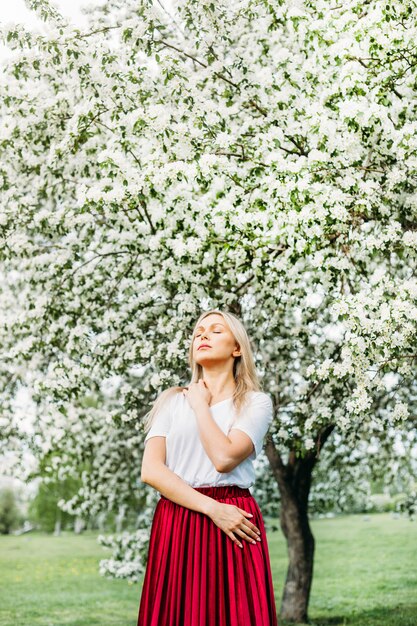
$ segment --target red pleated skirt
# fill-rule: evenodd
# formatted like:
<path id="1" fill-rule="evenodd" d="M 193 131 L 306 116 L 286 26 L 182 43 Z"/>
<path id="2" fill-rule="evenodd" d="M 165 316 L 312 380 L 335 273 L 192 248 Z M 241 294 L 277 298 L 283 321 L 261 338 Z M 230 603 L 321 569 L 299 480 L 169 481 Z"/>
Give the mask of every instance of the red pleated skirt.
<path id="1" fill-rule="evenodd" d="M 232 485 L 217 487 L 195 487 L 197 491 L 222 502 L 235 505 L 254 515 L 249 519 L 261 532 L 261 541 L 253 544 L 234 534 L 242 544 L 242 549 L 205 514 L 187 508 L 175 503 L 161 495 L 155 509 L 151 528 L 147 564 L 142 589 L 137 626 L 278 626 L 268 545 L 262 514 L 256 501 L 248 489 Z"/>

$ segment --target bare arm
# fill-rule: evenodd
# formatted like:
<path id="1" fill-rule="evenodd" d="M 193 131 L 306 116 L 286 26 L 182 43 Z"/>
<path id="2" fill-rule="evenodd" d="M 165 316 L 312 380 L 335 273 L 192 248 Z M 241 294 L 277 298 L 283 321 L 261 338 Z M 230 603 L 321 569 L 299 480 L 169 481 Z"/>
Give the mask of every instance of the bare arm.
<path id="1" fill-rule="evenodd" d="M 209 516 L 216 504 L 215 500 L 194 489 L 165 465 L 166 451 L 165 437 L 159 436 L 153 436 L 146 442 L 142 461 L 141 480 L 154 488 L 170 500 L 185 507 L 205 514 Z"/>
<path id="2" fill-rule="evenodd" d="M 193 488 L 165 465 L 166 457 L 166 444 L 164 436 L 153 436 L 146 443 L 142 461 L 141 480 L 153 487 L 170 500 L 185 507 L 205 514 L 210 517 L 215 524 L 229 536 L 231 540 L 242 548 L 243 546 L 238 538 L 239 537 L 249 542 L 255 543 L 255 539 L 259 539 L 260 530 L 246 517 L 253 517 L 253 515 L 234 505 L 219 502 L 207 496 Z"/>
<path id="3" fill-rule="evenodd" d="M 199 405 L 194 408 L 199 431 L 199 437 L 207 455 L 212 462 L 217 472 L 224 473 L 230 472 L 252 453 L 254 446 L 252 441 L 249 436 L 241 431 L 231 430 L 228 436 L 222 431 L 213 418 L 209 406 L 202 401 Z"/>

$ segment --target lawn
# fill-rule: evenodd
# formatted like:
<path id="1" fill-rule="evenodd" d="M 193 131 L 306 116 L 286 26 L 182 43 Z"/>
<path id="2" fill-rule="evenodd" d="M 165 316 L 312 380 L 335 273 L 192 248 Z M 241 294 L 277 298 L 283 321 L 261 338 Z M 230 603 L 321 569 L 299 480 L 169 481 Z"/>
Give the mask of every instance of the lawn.
<path id="1" fill-rule="evenodd" d="M 360 515 L 314 520 L 312 526 L 316 541 L 315 572 L 309 607 L 311 626 L 417 626 L 417 523 L 385 513 L 366 516 Z M 109 555 L 96 541 L 97 533 L 90 531 L 78 536 L 65 532 L 60 538 L 37 533 L 21 536 L 0 536 L 0 626 L 136 626 L 141 585 L 118 580 L 108 580 L 98 575 L 98 562 Z M 268 537 L 277 605 L 279 610 L 287 563 L 286 548 L 282 532 L 269 532 Z M 280 626 L 286 626 L 279 619 Z"/>

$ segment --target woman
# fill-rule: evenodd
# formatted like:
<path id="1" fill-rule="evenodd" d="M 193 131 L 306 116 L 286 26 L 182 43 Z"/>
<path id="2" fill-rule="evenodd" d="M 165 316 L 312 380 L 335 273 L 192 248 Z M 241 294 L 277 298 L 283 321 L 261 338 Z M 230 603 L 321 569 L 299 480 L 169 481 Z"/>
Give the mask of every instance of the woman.
<path id="1" fill-rule="evenodd" d="M 231 313 L 211 310 L 200 316 L 194 328 L 189 353 L 192 381 L 187 387 L 171 387 L 161 394 L 150 412 L 145 428 L 147 432 L 140 479 L 158 490 L 161 496 L 156 505 L 151 529 L 147 565 L 143 583 L 137 626 L 277 626 L 276 610 L 268 547 L 264 524 L 259 506 L 249 490 L 254 481 L 253 461 L 261 451 L 264 437 L 272 420 L 272 402 L 270 396 L 260 390 L 249 340 L 241 321 Z"/>

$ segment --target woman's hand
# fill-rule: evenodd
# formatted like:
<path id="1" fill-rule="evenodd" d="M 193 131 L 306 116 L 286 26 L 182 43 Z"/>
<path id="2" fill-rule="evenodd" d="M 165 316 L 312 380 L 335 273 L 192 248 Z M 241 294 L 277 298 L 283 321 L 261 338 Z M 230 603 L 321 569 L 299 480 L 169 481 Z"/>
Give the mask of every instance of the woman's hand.
<path id="1" fill-rule="evenodd" d="M 234 505 L 213 501 L 213 506 L 208 514 L 214 523 L 232 539 L 239 547 L 244 548 L 235 535 L 236 534 L 243 539 L 251 543 L 256 543 L 256 539 L 260 537 L 260 530 L 246 517 L 251 515 L 251 514 Z"/>
<path id="2" fill-rule="evenodd" d="M 193 410 L 197 410 L 195 409 L 203 404 L 207 404 L 208 407 L 212 397 L 212 395 L 202 378 L 196 383 L 192 383 L 187 387 L 183 390 L 183 394 L 187 397 L 189 403 Z"/>

